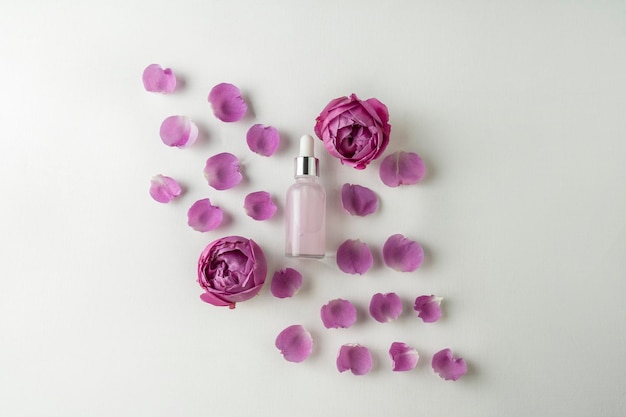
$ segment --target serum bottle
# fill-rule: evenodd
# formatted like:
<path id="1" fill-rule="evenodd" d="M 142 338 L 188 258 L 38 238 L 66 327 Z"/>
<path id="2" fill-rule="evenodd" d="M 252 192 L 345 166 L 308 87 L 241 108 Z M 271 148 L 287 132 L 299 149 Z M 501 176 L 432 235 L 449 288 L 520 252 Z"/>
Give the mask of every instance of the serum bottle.
<path id="1" fill-rule="evenodd" d="M 323 258 L 325 254 L 326 229 L 325 225 L 326 209 L 326 194 L 318 179 L 319 160 L 314 155 L 314 138 L 309 135 L 303 135 L 300 140 L 300 154 L 295 160 L 295 183 L 289 187 L 286 196 L 285 212 L 286 226 L 285 255 L 290 257 Z"/>

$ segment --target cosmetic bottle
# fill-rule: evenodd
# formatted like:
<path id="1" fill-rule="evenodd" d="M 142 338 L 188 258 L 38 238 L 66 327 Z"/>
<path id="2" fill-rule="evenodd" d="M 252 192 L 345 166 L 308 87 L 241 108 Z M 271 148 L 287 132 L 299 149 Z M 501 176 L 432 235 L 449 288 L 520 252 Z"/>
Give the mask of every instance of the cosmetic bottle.
<path id="1" fill-rule="evenodd" d="M 290 257 L 323 258 L 325 254 L 326 229 L 325 225 L 326 209 L 326 193 L 319 181 L 319 162 L 314 153 L 314 139 L 309 135 L 303 135 L 300 140 L 300 154 L 295 160 L 295 183 L 288 188 L 286 196 L 285 212 L 286 224 L 285 255 Z"/>

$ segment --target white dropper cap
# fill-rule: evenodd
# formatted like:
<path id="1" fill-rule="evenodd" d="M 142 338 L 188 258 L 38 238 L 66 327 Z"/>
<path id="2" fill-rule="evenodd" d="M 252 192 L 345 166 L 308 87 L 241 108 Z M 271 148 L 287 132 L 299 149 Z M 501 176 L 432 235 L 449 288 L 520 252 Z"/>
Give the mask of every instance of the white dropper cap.
<path id="1" fill-rule="evenodd" d="M 314 155 L 314 140 L 312 136 L 310 135 L 303 135 L 300 139 L 300 151 L 299 156 L 306 156 L 313 157 Z"/>
<path id="2" fill-rule="evenodd" d="M 314 155 L 314 138 L 310 135 L 303 135 L 300 139 L 300 149 L 299 156 L 295 160 L 295 177 L 304 176 L 318 176 L 318 159 Z"/>

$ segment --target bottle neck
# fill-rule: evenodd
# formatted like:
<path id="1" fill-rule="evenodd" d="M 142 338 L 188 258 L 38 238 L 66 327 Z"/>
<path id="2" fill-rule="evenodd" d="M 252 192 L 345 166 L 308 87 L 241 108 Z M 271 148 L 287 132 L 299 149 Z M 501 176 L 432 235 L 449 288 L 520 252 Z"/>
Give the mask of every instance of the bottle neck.
<path id="1" fill-rule="evenodd" d="M 312 156 L 300 156 L 294 159 L 295 177 L 309 176 L 314 177 L 318 177 L 319 167 L 319 160 Z"/>

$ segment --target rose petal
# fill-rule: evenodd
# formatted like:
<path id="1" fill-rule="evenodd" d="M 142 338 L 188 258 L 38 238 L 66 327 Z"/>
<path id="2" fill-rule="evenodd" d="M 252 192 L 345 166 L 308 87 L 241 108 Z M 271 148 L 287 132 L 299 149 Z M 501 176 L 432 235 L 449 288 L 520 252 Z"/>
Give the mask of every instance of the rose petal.
<path id="1" fill-rule="evenodd" d="M 346 344 L 341 346 L 336 361 L 337 368 L 340 373 L 349 370 L 355 375 L 363 375 L 368 374 L 372 367 L 372 358 L 368 349 L 364 346 L 357 344 Z"/>
<path id="2" fill-rule="evenodd" d="M 246 138 L 249 149 L 254 152 L 263 156 L 272 156 L 279 146 L 280 138 L 279 132 L 275 127 L 269 126 L 264 126 L 260 124 L 255 124 L 247 132 Z"/>
<path id="3" fill-rule="evenodd" d="M 146 91 L 152 92 L 165 93 L 163 94 L 174 92 L 176 85 L 176 78 L 173 72 L 170 68 L 163 69 L 159 64 L 151 64 L 144 69 L 142 76 L 143 85 Z"/>
<path id="4" fill-rule="evenodd" d="M 416 298 L 414 306 L 414 310 L 418 313 L 418 317 L 420 317 L 424 322 L 428 323 L 437 321 L 441 316 L 442 312 L 441 311 L 440 305 L 443 298 L 432 295 L 428 296 L 420 296 Z"/>
<path id="5" fill-rule="evenodd" d="M 378 199 L 375 193 L 371 189 L 362 186 L 345 183 L 342 187 L 341 194 L 341 200 L 342 206 L 346 212 L 352 215 L 363 216 L 373 213 L 377 210 L 378 204 Z"/>
<path id="6" fill-rule="evenodd" d="M 313 340 L 309 332 L 302 325 L 293 325 L 286 328 L 279 333 L 275 341 L 275 345 L 287 361 L 294 362 L 301 362 L 308 358 L 312 351 Z"/>
<path id="7" fill-rule="evenodd" d="M 414 369 L 419 359 L 419 354 L 415 349 L 404 343 L 400 342 L 393 342 L 389 350 L 389 354 L 392 360 L 393 371 L 408 371 Z"/>
<path id="8" fill-rule="evenodd" d="M 198 136 L 198 128 L 187 116 L 168 116 L 162 123 L 160 127 L 160 136 L 164 144 L 168 146 L 181 148 L 191 146 L 196 140 Z"/>
<path id="9" fill-rule="evenodd" d="M 394 292 L 385 294 L 379 293 L 373 295 L 369 307 L 370 314 L 377 322 L 384 323 L 396 320 L 403 310 L 402 301 L 398 295 Z"/>
<path id="10" fill-rule="evenodd" d="M 277 207 L 272 200 L 270 194 L 264 191 L 260 191 L 249 193 L 244 200 L 244 208 L 247 215 L 255 220 L 266 220 L 272 217 L 276 213 Z"/>
<path id="11" fill-rule="evenodd" d="M 234 155 L 230 153 L 224 152 L 215 155 L 207 159 L 205 168 L 204 169 L 204 175 L 210 186 L 218 190 L 224 190 L 229 189 L 239 184 L 243 178 L 243 176 L 240 171 L 240 164 L 238 158 Z"/>
<path id="12" fill-rule="evenodd" d="M 454 358 L 452 351 L 448 348 L 446 348 L 433 355 L 432 362 L 432 367 L 435 373 L 437 373 L 442 379 L 456 381 L 467 372 L 467 367 L 463 358 Z"/>
<path id="13" fill-rule="evenodd" d="M 196 201 L 188 210 L 188 225 L 195 230 L 201 232 L 205 232 L 210 231 L 218 227 L 222 221 L 223 217 L 223 213 L 220 208 L 211 204 L 210 199 L 207 198 Z"/>
<path id="14" fill-rule="evenodd" d="M 397 187 L 400 185 L 408 185 L 417 183 L 423 178 L 426 172 L 425 166 L 421 158 L 418 154 L 411 152 L 398 151 L 385 157 L 382 162 L 379 169 L 379 174 L 381 179 L 384 184 L 390 187 Z"/>
<path id="15" fill-rule="evenodd" d="M 180 186 L 176 180 L 170 177 L 159 174 L 151 178 L 151 184 L 149 192 L 153 199 L 161 203 L 168 203 L 181 194 L 182 190 Z"/>
<path id="16" fill-rule="evenodd" d="M 388 267 L 401 272 L 410 272 L 414 271 L 422 264 L 424 256 L 424 251 L 420 244 L 407 238 L 400 234 L 396 234 L 389 237 L 386 241 L 383 247 L 383 258 L 384 262 Z"/>
<path id="17" fill-rule="evenodd" d="M 358 240 L 352 240 L 348 239 L 340 245 L 337 251 L 336 261 L 338 266 L 343 272 L 351 274 L 363 274 L 371 268 L 373 264 L 373 256 L 367 244 Z"/>
<path id="18" fill-rule="evenodd" d="M 290 268 L 284 268 L 286 269 L 277 270 L 273 276 L 270 288 L 272 295 L 278 298 L 289 298 L 296 294 L 302 285 L 303 279 L 301 273 L 294 269 Z"/>
<path id="19" fill-rule="evenodd" d="M 239 89 L 234 85 L 227 83 L 220 83 L 212 88 L 208 96 L 208 100 L 212 107 L 215 116 L 220 120 L 226 122 L 233 122 L 241 120 L 246 113 L 247 109 L 246 103 L 242 97 Z"/>
<path id="20" fill-rule="evenodd" d="M 335 299 L 321 307 L 321 318 L 326 329 L 333 328 L 349 328 L 356 322 L 357 314 L 356 309 L 352 303 L 343 299 Z"/>

